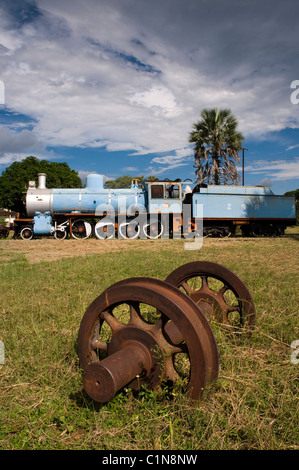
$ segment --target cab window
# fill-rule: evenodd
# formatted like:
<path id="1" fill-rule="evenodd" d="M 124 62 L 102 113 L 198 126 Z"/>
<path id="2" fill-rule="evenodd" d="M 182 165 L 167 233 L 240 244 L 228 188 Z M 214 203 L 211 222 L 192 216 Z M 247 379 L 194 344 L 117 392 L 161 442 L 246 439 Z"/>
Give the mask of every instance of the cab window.
<path id="1" fill-rule="evenodd" d="M 167 196 L 165 197 L 170 198 L 180 198 L 180 190 L 179 185 L 178 185 L 170 184 L 172 185 L 167 185 L 166 192 Z"/>
<path id="2" fill-rule="evenodd" d="M 160 199 L 164 197 L 163 185 L 161 184 L 157 184 L 159 185 L 151 185 L 151 198 L 154 199 Z"/>

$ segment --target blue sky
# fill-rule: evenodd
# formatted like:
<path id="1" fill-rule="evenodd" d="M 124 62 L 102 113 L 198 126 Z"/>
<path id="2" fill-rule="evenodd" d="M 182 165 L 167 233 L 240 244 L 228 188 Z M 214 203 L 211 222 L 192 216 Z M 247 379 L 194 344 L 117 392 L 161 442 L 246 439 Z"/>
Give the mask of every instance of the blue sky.
<path id="1" fill-rule="evenodd" d="M 299 187 L 299 63 L 298 33 L 299 2 L 295 0 L 150 0 L 0 0 L 0 173 L 14 161 L 19 161 L 29 155 L 55 161 L 65 161 L 84 178 L 89 172 L 99 172 L 111 179 L 126 174 L 195 180 L 193 150 L 188 141 L 189 135 L 203 108 L 229 108 L 238 119 L 239 129 L 245 137 L 245 185 L 268 184 L 277 195 Z"/>

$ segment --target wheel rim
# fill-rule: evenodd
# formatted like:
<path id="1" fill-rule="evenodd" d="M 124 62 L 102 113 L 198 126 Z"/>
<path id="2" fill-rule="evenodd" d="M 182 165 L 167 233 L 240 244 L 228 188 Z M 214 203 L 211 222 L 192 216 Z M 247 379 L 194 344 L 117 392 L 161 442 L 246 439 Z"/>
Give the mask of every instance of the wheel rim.
<path id="1" fill-rule="evenodd" d="M 103 240 L 106 239 L 110 239 L 114 237 L 115 233 L 115 226 L 113 222 L 110 223 L 108 222 L 105 223 L 100 221 L 95 225 L 95 234 L 96 238 Z"/>
<path id="2" fill-rule="evenodd" d="M 194 302 L 175 288 L 162 281 L 145 278 L 131 278 L 115 284 L 105 291 L 89 306 L 81 321 L 78 338 L 78 353 L 81 365 L 85 370 L 91 364 L 99 362 L 105 357 L 114 352 L 113 345 L 118 334 L 126 337 L 130 328 L 135 328 L 143 334 L 149 335 L 156 343 L 163 358 L 162 363 L 153 368 L 152 374 L 143 378 L 139 378 L 139 385 L 150 383 L 153 389 L 160 383 L 161 377 L 173 383 L 180 381 L 185 383 L 185 391 L 187 395 L 196 400 L 200 398 L 208 381 L 215 379 L 218 373 L 218 355 L 217 346 L 210 326 L 204 315 L 197 312 L 198 308 Z M 126 322 L 122 318 L 120 312 L 126 305 L 128 309 Z M 178 333 L 178 340 L 172 341 L 175 335 L 173 331 Z M 134 380 L 129 386 L 136 387 Z M 189 359 L 189 367 L 185 363 Z"/>
<path id="3" fill-rule="evenodd" d="M 160 237 L 163 234 L 164 228 L 160 221 L 156 221 L 151 223 L 149 222 L 143 225 L 143 232 L 146 237 L 150 239 L 156 239 Z"/>
<path id="4" fill-rule="evenodd" d="M 235 273 L 221 265 L 215 263 L 203 261 L 188 263 L 174 270 L 166 279 L 167 282 L 183 290 L 202 310 L 209 320 L 213 318 L 228 328 L 236 329 L 241 328 L 253 328 L 255 323 L 255 306 L 251 295 L 247 287 L 244 283 Z"/>
<path id="5" fill-rule="evenodd" d="M 129 222 L 122 222 L 119 226 L 119 237 L 125 239 L 136 239 L 139 235 L 140 231 L 140 227 L 138 223 L 137 223 L 133 221 Z"/>
<path id="6" fill-rule="evenodd" d="M 31 228 L 27 227 L 26 227 L 24 228 L 23 228 L 20 235 L 22 239 L 27 240 L 28 240 L 32 239 L 33 235 L 33 232 Z"/>
<path id="7" fill-rule="evenodd" d="M 54 235 L 55 239 L 60 240 L 62 240 L 66 238 L 67 234 L 68 233 L 64 230 L 56 230 L 54 233 Z"/>
<path id="8" fill-rule="evenodd" d="M 87 221 L 83 219 L 75 220 L 72 224 L 72 237 L 76 239 L 80 239 L 82 240 L 87 238 L 91 235 L 92 229 L 91 224 Z"/>

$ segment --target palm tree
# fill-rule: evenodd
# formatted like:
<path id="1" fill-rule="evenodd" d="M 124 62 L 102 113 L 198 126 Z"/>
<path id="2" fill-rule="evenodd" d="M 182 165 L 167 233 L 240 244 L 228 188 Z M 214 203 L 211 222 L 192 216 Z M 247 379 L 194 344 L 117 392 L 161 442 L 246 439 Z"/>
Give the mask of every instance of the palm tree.
<path id="1" fill-rule="evenodd" d="M 239 162 L 239 157 L 238 153 L 242 147 L 243 135 L 237 131 L 237 121 L 229 109 L 221 110 L 217 109 L 204 109 L 201 113 L 201 120 L 193 125 L 193 130 L 190 134 L 189 141 L 195 144 L 194 150 L 195 156 L 195 167 L 197 167 L 196 175 L 199 183 L 216 184 L 238 184 L 240 178 L 236 166 L 235 162 Z"/>

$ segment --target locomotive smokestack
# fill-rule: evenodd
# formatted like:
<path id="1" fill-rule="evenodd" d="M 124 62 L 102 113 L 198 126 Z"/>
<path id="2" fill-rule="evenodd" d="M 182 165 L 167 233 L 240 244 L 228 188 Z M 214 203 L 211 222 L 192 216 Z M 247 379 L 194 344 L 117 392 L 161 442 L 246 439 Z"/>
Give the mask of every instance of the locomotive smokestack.
<path id="1" fill-rule="evenodd" d="M 39 173 L 38 176 L 38 189 L 46 189 L 46 174 L 44 173 Z"/>

